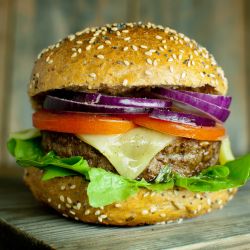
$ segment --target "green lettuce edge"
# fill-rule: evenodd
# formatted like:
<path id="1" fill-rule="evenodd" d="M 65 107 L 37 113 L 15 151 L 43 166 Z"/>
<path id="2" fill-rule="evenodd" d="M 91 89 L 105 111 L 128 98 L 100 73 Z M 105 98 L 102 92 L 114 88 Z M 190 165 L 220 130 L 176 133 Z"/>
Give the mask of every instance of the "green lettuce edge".
<path id="1" fill-rule="evenodd" d="M 78 175 L 82 175 L 89 182 L 87 192 L 90 205 L 94 207 L 99 207 L 122 201 L 137 193 L 140 188 L 144 188 L 155 191 L 162 191 L 173 188 L 174 186 L 181 187 L 194 192 L 211 192 L 241 186 L 245 184 L 249 178 L 250 168 L 250 154 L 228 162 L 223 165 L 212 166 L 202 171 L 198 176 L 186 177 L 171 172 L 167 166 L 163 168 L 156 180 L 156 183 L 149 183 L 144 180 L 139 181 L 128 179 L 122 176 L 112 173 L 100 168 L 91 168 L 83 157 L 79 156 L 64 158 L 58 156 L 52 151 L 46 154 L 42 151 L 40 132 L 27 130 L 25 134 L 22 130 L 21 137 L 17 132 L 9 139 L 7 146 L 9 151 L 15 158 L 18 164 L 23 167 L 28 167 L 33 166 L 45 170 L 41 180 L 47 181 L 53 178 Z"/>

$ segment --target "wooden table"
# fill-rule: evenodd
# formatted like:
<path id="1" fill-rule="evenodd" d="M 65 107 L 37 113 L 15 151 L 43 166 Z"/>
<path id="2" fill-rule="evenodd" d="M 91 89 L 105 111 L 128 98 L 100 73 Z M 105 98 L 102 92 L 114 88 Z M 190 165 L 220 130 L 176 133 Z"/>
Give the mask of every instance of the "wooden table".
<path id="1" fill-rule="evenodd" d="M 90 225 L 65 219 L 51 209 L 42 206 L 35 200 L 19 178 L 0 177 L 0 249 L 117 249 L 121 250 L 126 249 L 224 249 L 250 249 L 250 183 L 239 191 L 237 196 L 223 209 L 199 218 L 187 220 L 180 224 L 174 223 L 170 224 L 127 228 L 110 227 Z"/>

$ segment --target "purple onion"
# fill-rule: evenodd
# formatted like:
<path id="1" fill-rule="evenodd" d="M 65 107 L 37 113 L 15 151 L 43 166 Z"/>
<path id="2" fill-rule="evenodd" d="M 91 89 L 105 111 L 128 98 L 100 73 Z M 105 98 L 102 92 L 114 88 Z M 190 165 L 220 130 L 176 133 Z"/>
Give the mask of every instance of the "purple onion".
<path id="1" fill-rule="evenodd" d="M 232 99 L 232 97 L 231 96 L 227 96 L 217 95 L 201 93 L 197 92 L 187 91 L 179 91 L 186 94 L 203 100 L 207 102 L 209 102 L 218 106 L 223 107 L 227 109 L 228 109 L 231 103 Z"/>
<path id="2" fill-rule="evenodd" d="M 73 100 L 65 99 L 54 96 L 47 95 L 45 98 L 43 105 L 43 108 L 48 110 L 55 111 L 69 111 L 82 112 L 106 114 L 143 114 L 148 113 L 152 110 L 150 108 L 140 107 L 134 107 L 116 106 L 106 105 L 86 103 L 87 102 L 81 102 Z"/>
<path id="3" fill-rule="evenodd" d="M 149 116 L 153 118 L 174 122 L 187 124 L 191 125 L 202 126 L 208 126 L 212 127 L 215 126 L 216 122 L 212 119 L 210 119 L 205 117 L 199 116 L 193 114 L 189 114 L 178 112 L 168 110 L 160 109 L 154 109 L 150 114 Z"/>
<path id="4" fill-rule="evenodd" d="M 154 88 L 153 93 L 157 96 L 161 98 L 166 98 L 174 101 L 179 102 L 188 106 L 190 106 L 206 114 L 214 119 L 218 121 L 225 122 L 228 117 L 230 113 L 231 112 L 227 109 L 223 107 L 218 106 L 214 104 L 198 98 L 187 94 L 181 91 L 163 88 Z"/>

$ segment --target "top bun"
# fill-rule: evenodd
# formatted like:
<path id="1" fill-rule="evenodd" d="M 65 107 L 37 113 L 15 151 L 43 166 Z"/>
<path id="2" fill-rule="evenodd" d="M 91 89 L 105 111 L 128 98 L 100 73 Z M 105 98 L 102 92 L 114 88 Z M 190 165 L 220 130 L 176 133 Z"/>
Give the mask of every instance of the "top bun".
<path id="1" fill-rule="evenodd" d="M 189 87 L 193 89 L 203 87 L 210 86 L 214 93 L 222 94 L 226 94 L 227 88 L 227 81 L 222 70 L 217 64 L 213 57 L 205 48 L 198 45 L 195 41 L 172 29 L 154 25 L 150 23 L 144 24 L 140 23 L 134 23 L 108 24 L 102 27 L 87 28 L 81 31 L 71 35 L 54 45 L 50 46 L 41 52 L 36 61 L 33 70 L 29 87 L 29 94 L 31 97 L 43 92 L 55 89 L 68 88 L 74 88 L 83 90 L 100 91 L 106 88 L 118 89 L 118 91 L 132 87 L 163 86 Z"/>

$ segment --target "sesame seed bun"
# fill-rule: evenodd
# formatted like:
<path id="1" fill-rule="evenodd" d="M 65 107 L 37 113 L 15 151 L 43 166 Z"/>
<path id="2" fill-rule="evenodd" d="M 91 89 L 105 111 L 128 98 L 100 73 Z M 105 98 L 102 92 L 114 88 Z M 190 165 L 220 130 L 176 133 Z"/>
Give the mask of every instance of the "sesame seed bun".
<path id="1" fill-rule="evenodd" d="M 238 189 L 232 189 L 216 192 L 196 193 L 181 189 L 168 190 L 161 192 L 153 192 L 146 189 L 142 189 L 135 195 L 122 202 L 99 208 L 94 208 L 89 205 L 86 191 L 88 183 L 80 176 L 57 178 L 46 181 L 41 180 L 42 174 L 40 170 L 36 168 L 31 167 L 26 170 L 24 180 L 31 190 L 36 199 L 58 211 L 63 216 L 89 223 L 95 223 L 108 225 L 131 226 L 169 222 L 177 220 L 179 223 L 184 218 L 189 218 L 208 213 L 215 209 L 222 208 L 228 201 L 232 199 Z"/>
<path id="2" fill-rule="evenodd" d="M 214 93 L 225 94 L 227 90 L 227 81 L 222 70 L 217 64 L 213 57 L 208 51 L 186 36 L 171 29 L 149 23 L 144 25 L 140 23 L 127 23 L 125 24 L 116 24 L 95 28 L 89 28 L 71 35 L 54 45 L 53 45 L 42 51 L 35 63 L 33 70 L 29 87 L 29 95 L 32 97 L 40 93 L 55 89 L 68 88 L 73 88 L 84 90 L 100 91 L 108 87 L 109 88 L 121 90 L 133 87 L 164 86 L 169 86 L 198 88 L 206 86 L 212 87 Z"/>

